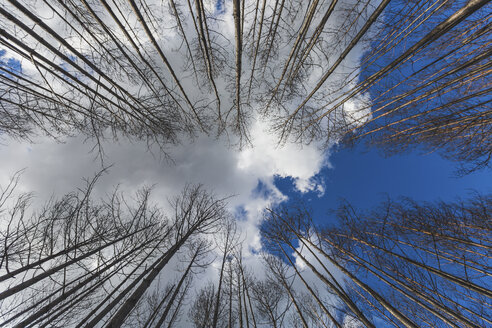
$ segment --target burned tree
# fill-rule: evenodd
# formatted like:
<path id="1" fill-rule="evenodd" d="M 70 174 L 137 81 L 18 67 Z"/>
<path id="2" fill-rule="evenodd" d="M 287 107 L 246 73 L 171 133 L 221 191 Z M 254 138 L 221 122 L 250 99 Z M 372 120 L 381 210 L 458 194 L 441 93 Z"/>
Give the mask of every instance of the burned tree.
<path id="1" fill-rule="evenodd" d="M 488 313 L 491 291 L 486 284 L 490 276 L 490 197 L 477 195 L 467 201 L 451 203 L 420 204 L 407 199 L 399 202 L 387 202 L 375 211 L 358 214 L 348 203 L 342 206 L 336 214 L 341 223 L 335 227 L 327 228 L 314 226 L 309 212 L 302 207 L 284 208 L 270 212 L 269 221 L 264 231 L 264 238 L 270 243 L 276 244 L 278 249 L 288 246 L 323 282 L 329 281 L 321 272 L 331 277 L 335 286 L 337 271 L 345 277 L 345 283 L 336 286 L 341 290 L 336 294 L 341 300 L 351 299 L 367 318 L 378 318 L 396 327 L 481 327 L 490 324 L 491 319 Z M 295 249 L 301 249 L 315 259 L 317 263 L 312 263 L 302 252 Z M 293 260 L 289 261 L 301 279 L 300 273 Z M 273 230 L 273 226 L 277 227 L 282 223 L 285 228 Z M 291 255 L 284 251 L 283 258 L 289 259 Z M 297 240 L 299 247 L 295 247 L 291 240 Z"/>
<path id="2" fill-rule="evenodd" d="M 234 144 L 244 145 L 250 141 L 249 128 L 255 118 L 263 118 L 281 142 L 325 142 L 328 146 L 342 139 L 349 141 L 364 139 L 380 145 L 389 152 L 419 146 L 442 150 L 444 156 L 469 164 L 465 169 L 471 170 L 487 166 L 490 159 L 490 62 L 490 6 L 486 0 L 460 1 L 347 0 L 303 1 L 247 0 L 215 3 L 201 0 L 175 0 L 159 3 L 142 0 L 59 1 L 48 0 L 34 4 L 26 0 L 10 0 L 1 5 L 0 53 L 7 61 L 0 59 L 0 83 L 2 92 L 0 116 L 0 130 L 11 136 L 26 138 L 41 131 L 51 135 L 80 133 L 97 138 L 122 136 L 161 144 L 176 143 L 185 138 L 204 133 L 226 134 Z M 46 15 L 42 17 L 32 8 L 41 6 Z M 57 24 L 64 28 L 52 29 Z"/>
<path id="3" fill-rule="evenodd" d="M 26 326 L 75 325 L 90 327 L 104 323 L 111 326 L 121 326 L 132 312 L 137 303 L 144 299 L 147 290 L 169 261 L 187 248 L 192 249 L 188 265 L 174 287 L 157 319 L 158 324 L 174 322 L 188 290 L 193 268 L 203 262 L 203 256 L 207 250 L 207 244 L 199 240 L 200 236 L 215 231 L 218 223 L 225 215 L 224 202 L 213 197 L 200 186 L 189 186 L 170 202 L 175 214 L 166 217 L 161 210 L 149 204 L 150 189 L 141 190 L 132 205 L 116 191 L 108 201 L 95 202 L 90 195 L 97 177 L 80 192 L 68 194 L 59 200 L 52 200 L 39 212 L 34 212 L 30 209 L 28 195 L 20 195 L 9 210 L 2 208 L 2 220 L 6 220 L 6 228 L 2 230 L 1 282 L 3 287 L 0 296 L 2 303 L 2 325 Z M 1 197 L 3 208 L 9 198 L 16 183 L 14 179 Z"/>

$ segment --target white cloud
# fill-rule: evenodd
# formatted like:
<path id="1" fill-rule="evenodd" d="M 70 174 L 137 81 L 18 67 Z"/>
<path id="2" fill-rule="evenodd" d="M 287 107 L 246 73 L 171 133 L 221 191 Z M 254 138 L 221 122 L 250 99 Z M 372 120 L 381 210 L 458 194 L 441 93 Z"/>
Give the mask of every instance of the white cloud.
<path id="1" fill-rule="evenodd" d="M 242 151 L 238 155 L 238 168 L 245 172 L 254 172 L 260 176 L 264 176 L 267 181 L 272 179 L 276 175 L 282 177 L 290 177 L 294 179 L 297 189 L 302 192 L 315 189 L 317 184 L 312 179 L 327 162 L 323 151 L 314 144 L 307 146 L 289 143 L 285 145 L 279 146 L 278 141 L 275 136 L 268 132 L 268 126 L 264 121 L 256 120 L 251 129 L 252 141 L 253 146 Z"/>
<path id="2" fill-rule="evenodd" d="M 276 147 L 274 139 L 258 124 L 253 127 L 254 137 L 252 146 L 241 150 L 232 149 L 225 141 L 202 135 L 193 142 L 186 143 L 169 149 L 172 162 L 161 156 L 158 149 L 148 149 L 145 143 L 124 141 L 103 143 L 106 165 L 112 164 L 108 174 L 103 176 L 95 191 L 95 195 L 102 196 L 110 192 L 114 186 L 119 185 L 121 190 L 130 194 L 142 186 L 155 185 L 153 194 L 154 200 L 165 206 L 166 198 L 178 193 L 186 183 L 201 183 L 221 196 L 234 196 L 229 200 L 232 212 L 239 207 L 245 211 L 246 217 L 242 224 L 255 248 L 260 246 L 255 226 L 259 223 L 261 211 L 269 204 L 282 202 L 287 198 L 274 186 L 274 176 L 293 177 L 300 191 L 313 190 L 319 185 L 312 179 L 326 162 L 324 153 L 313 145 L 300 148 L 296 145 L 288 145 L 282 148 Z M 6 138 L 0 148 L 0 184 L 5 184 L 13 173 L 19 169 L 26 167 L 18 191 L 24 192 L 33 191 L 39 204 L 54 194 L 58 196 L 71 191 L 82 184 L 82 178 L 89 178 L 101 169 L 101 164 L 92 150 L 92 143 L 81 137 L 65 138 L 61 143 L 46 137 L 40 137 L 31 143 Z M 260 183 L 265 190 L 260 193 L 253 193 Z"/>

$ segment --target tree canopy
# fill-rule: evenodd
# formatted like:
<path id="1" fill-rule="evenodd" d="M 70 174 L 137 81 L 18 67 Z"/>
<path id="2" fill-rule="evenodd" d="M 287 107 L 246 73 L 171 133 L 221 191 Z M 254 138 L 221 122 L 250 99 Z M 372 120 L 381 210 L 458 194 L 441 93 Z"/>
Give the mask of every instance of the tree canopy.
<path id="1" fill-rule="evenodd" d="M 325 150 L 336 144 L 349 145 L 362 142 L 391 154 L 412 150 L 437 152 L 460 165 L 462 174 L 489 167 L 492 154 L 491 70 L 492 4 L 485 0 L 6 0 L 0 4 L 0 138 L 32 140 L 41 135 L 56 138 L 81 135 L 97 145 L 122 139 L 160 146 L 161 151 L 205 135 L 224 139 L 235 148 L 251 147 L 254 122 L 262 121 L 279 146 L 313 144 Z M 345 201 L 326 223 L 301 203 L 271 204 L 255 224 L 260 251 L 246 244 L 247 233 L 227 205 L 228 195 L 220 196 L 202 184 L 187 184 L 166 201 L 149 187 L 141 187 L 131 196 L 117 189 L 101 197 L 94 192 L 105 168 L 81 188 L 53 197 L 40 207 L 33 206 L 33 195 L 19 187 L 21 171 L 0 189 L 0 327 L 275 327 L 492 327 L 491 254 L 491 195 L 475 194 L 464 200 L 431 203 L 408 199 L 390 200 L 370 210 L 358 210 Z"/>

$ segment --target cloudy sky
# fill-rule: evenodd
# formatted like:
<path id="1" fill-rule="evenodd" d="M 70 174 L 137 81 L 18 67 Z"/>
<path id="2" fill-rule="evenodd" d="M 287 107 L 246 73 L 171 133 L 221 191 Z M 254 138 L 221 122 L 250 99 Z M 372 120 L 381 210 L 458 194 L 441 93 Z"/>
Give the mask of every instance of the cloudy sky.
<path id="1" fill-rule="evenodd" d="M 326 194 L 324 177 L 320 176 L 321 169 L 330 167 L 329 155 L 330 149 L 322 149 L 320 142 L 302 146 L 292 143 L 278 144 L 277 136 L 270 132 L 271 123 L 256 113 L 260 106 L 255 96 L 262 88 L 262 81 L 254 89 L 250 105 L 251 111 L 249 126 L 250 143 L 240 148 L 235 136 L 231 134 L 214 137 L 214 131 L 200 132 L 194 140 L 183 137 L 180 144 L 168 146 L 164 157 L 160 149 L 125 137 L 103 142 L 104 155 L 100 158 L 94 149 L 95 141 L 78 135 L 67 137 L 61 136 L 56 140 L 40 133 L 28 141 L 11 139 L 3 135 L 0 147 L 0 184 L 5 183 L 13 173 L 20 169 L 25 169 L 18 191 L 35 193 L 38 205 L 52 195 L 61 195 L 81 185 L 83 178 L 91 177 L 104 166 L 112 166 L 96 188 L 96 196 L 103 196 L 108 193 L 117 185 L 123 191 L 131 193 L 143 186 L 154 185 L 154 200 L 165 206 L 167 197 L 174 195 L 187 183 L 200 183 L 221 196 L 230 196 L 230 210 L 240 216 L 248 235 L 249 246 L 258 249 L 259 245 L 256 227 L 261 217 L 261 211 L 269 204 L 277 204 L 290 198 L 278 189 L 274 182 L 280 178 L 289 179 L 297 195 L 311 194 L 321 197 Z M 166 30 L 165 34 L 158 36 L 161 42 L 167 44 L 164 50 L 183 85 L 195 103 L 214 102 L 213 94 L 194 80 L 179 54 L 184 51 L 181 36 L 177 34 L 174 21 L 168 7 L 156 3 L 162 28 Z M 234 80 L 234 26 L 231 1 L 221 2 L 206 1 L 209 12 L 213 12 L 217 20 L 209 24 L 221 32 L 214 41 L 227 49 L 224 72 L 216 78 L 223 108 L 232 107 L 234 96 L 227 84 Z M 29 60 L 8 49 L 2 49 L 2 62 L 40 81 L 50 81 L 52 87 L 62 92 L 67 87 L 63 80 L 58 80 L 48 74 L 39 77 L 38 68 Z M 89 45 L 76 39 L 71 31 L 63 27 L 65 23 L 42 2 L 35 2 L 36 10 L 40 12 L 49 26 L 72 42 L 83 53 Z M 283 60 L 289 53 L 289 46 L 280 46 L 276 57 L 271 59 L 269 65 L 277 71 L 281 71 Z M 336 73 L 340 74 L 357 66 L 361 52 L 354 52 Z M 364 95 L 351 101 L 344 110 L 348 113 L 354 113 L 370 100 Z M 306 90 L 317 82 L 323 71 L 314 69 L 305 80 Z M 146 86 L 130 84 L 123 76 L 114 76 L 130 90 L 138 90 Z M 186 33 L 190 36 L 196 33 L 188 16 L 184 21 Z M 252 64 L 245 56 L 243 63 L 243 74 L 247 76 Z M 245 18 L 245 31 L 252 23 L 252 14 Z M 327 58 L 318 57 L 318 65 L 328 65 Z M 70 64 L 60 61 L 64 69 L 71 70 Z M 49 35 L 45 38 L 55 44 L 59 43 Z M 45 31 L 35 25 L 35 30 L 42 35 Z M 28 40 L 28 32 L 18 31 Z M 322 88 L 319 93 L 328 93 L 330 89 Z M 113 33 L 118 33 L 118 26 L 112 26 Z M 292 100 L 292 105 L 300 101 L 301 97 Z M 5 20 L 6 28 L 14 28 Z M 7 8 L 12 11 L 22 16 L 16 9 Z M 146 40 L 147 36 L 142 32 L 141 39 Z M 266 14 L 273 9 L 268 5 Z M 323 12 L 327 4 L 318 9 Z M 107 18 L 108 25 L 113 20 Z M 156 62 L 161 59 L 153 57 Z"/>
<path id="2" fill-rule="evenodd" d="M 167 156 L 162 155 L 161 150 L 144 142 L 122 138 L 103 142 L 104 155 L 100 158 L 94 148 L 96 142 L 83 136 L 61 137 L 57 140 L 40 133 L 29 141 L 13 139 L 0 135 L 0 186 L 5 185 L 16 170 L 25 169 L 17 192 L 35 192 L 35 205 L 39 205 L 52 196 L 60 196 L 84 185 L 83 178 L 90 178 L 104 167 L 111 167 L 95 188 L 95 197 L 103 197 L 119 186 L 120 190 L 130 195 L 143 186 L 154 186 L 153 201 L 166 208 L 167 198 L 176 194 L 188 183 L 201 184 L 223 197 L 232 196 L 229 200 L 230 210 L 237 216 L 247 250 L 261 250 L 258 230 L 263 208 L 300 198 L 310 204 L 319 216 L 318 223 L 329 219 L 323 214 L 336 206 L 339 198 L 344 198 L 361 207 L 370 207 L 384 198 L 385 193 L 392 197 L 409 196 L 419 200 L 452 199 L 457 196 L 465 197 L 470 191 L 491 192 L 492 181 L 489 172 L 481 171 L 462 177 L 455 177 L 456 164 L 441 159 L 436 153 L 424 154 L 418 151 L 387 158 L 377 151 L 360 145 L 353 149 L 339 149 L 334 139 L 328 148 L 317 142 L 304 146 L 288 142 L 279 146 L 277 136 L 271 133 L 269 122 L 258 115 L 252 115 L 249 128 L 252 143 L 239 149 L 233 140 L 201 133 L 193 140 L 183 139 L 180 144 L 166 147 Z M 186 89 L 195 97 L 194 101 L 204 101 L 200 97 L 213 97 L 208 91 L 195 85 L 181 62 L 181 40 L 172 28 L 164 26 L 167 32 L 159 42 L 167 42 L 166 50 Z M 217 28 L 221 31 L 223 46 L 233 50 L 234 33 L 231 1 L 227 1 L 217 8 L 213 1 L 208 1 L 210 13 L 215 11 Z M 337 76 L 354 73 L 363 53 L 362 48 L 356 47 L 335 72 L 333 81 L 329 80 L 312 101 L 324 103 L 323 96 L 328 94 L 336 98 L 329 88 L 334 84 Z M 364 94 L 354 98 L 346 104 L 344 111 L 359 117 L 370 114 L 366 111 L 371 102 L 371 94 Z M 36 70 L 31 63 L 8 51 L 2 53 L 2 62 L 18 63 L 26 74 L 36 74 Z M 227 88 L 227 83 L 234 74 L 233 69 L 230 75 L 217 80 L 224 106 L 232 106 L 233 99 Z M 319 69 L 313 71 L 304 81 L 306 90 L 310 90 L 324 72 Z M 340 52 L 335 49 L 326 59 L 319 58 L 318 66 L 323 67 Z M 278 50 L 278 58 L 285 58 L 290 49 L 288 45 Z M 270 63 L 273 72 L 284 63 L 273 58 Z M 38 7 L 45 17 L 51 17 L 48 8 Z M 251 62 L 244 60 L 243 72 L 250 70 Z M 234 51 L 229 51 L 227 60 L 234 63 Z M 48 22 L 55 28 L 60 22 L 54 19 Z M 291 100 L 294 106 L 303 98 Z M 192 24 L 188 24 L 189 34 L 193 33 Z M 164 14 L 162 21 L 173 20 Z M 252 102 L 253 113 L 259 104 Z M 334 17 L 331 23 L 337 22 L 341 17 Z M 246 29 L 252 21 L 246 20 Z M 67 32 L 59 28 L 61 34 Z M 250 266 L 258 265 L 251 261 Z M 355 3 L 347 0 L 345 4 Z"/>
<path id="3" fill-rule="evenodd" d="M 258 114 L 253 114 L 249 123 L 250 144 L 239 149 L 234 136 L 215 138 L 212 130 L 210 134 L 200 133 L 193 141 L 183 137 L 180 144 L 168 146 L 164 157 L 160 149 L 142 142 L 123 138 L 103 142 L 104 155 L 100 157 L 94 149 L 95 141 L 82 136 L 60 137 L 57 141 L 40 133 L 29 141 L 12 139 L 2 135 L 0 146 L 0 185 L 4 185 L 17 170 L 25 169 L 18 192 L 35 192 L 37 205 L 52 196 L 59 196 L 84 184 L 82 178 L 91 177 L 103 167 L 112 166 L 96 188 L 96 196 L 103 197 L 117 186 L 123 191 L 130 194 L 143 186 L 154 185 L 153 200 L 165 207 L 167 198 L 177 193 L 186 183 L 200 183 L 221 196 L 230 196 L 230 210 L 238 216 L 247 239 L 247 246 L 253 249 L 260 249 L 257 226 L 261 219 L 261 212 L 265 207 L 300 198 L 310 203 L 323 221 L 326 210 L 336 207 L 338 199 L 344 198 L 361 207 L 369 207 L 385 197 L 411 196 L 419 200 L 450 199 L 456 196 L 464 196 L 471 190 L 490 192 L 491 181 L 488 172 L 479 172 L 460 178 L 455 177 L 455 164 L 441 159 L 436 153 L 426 154 L 415 152 L 387 158 L 375 150 L 360 145 L 354 149 L 338 149 L 336 139 L 329 142 L 330 148 L 316 142 L 303 146 L 288 142 L 279 146 L 277 136 L 271 132 L 271 122 Z M 234 94 L 228 91 L 228 83 L 234 76 L 234 64 L 234 25 L 231 1 L 206 1 L 208 11 L 218 19 L 211 24 L 222 33 L 215 41 L 226 49 L 225 73 L 216 78 L 225 109 L 234 102 Z M 182 61 L 184 57 L 179 55 L 184 49 L 168 7 L 157 4 L 161 24 L 166 33 L 157 37 L 167 45 L 164 49 L 184 86 L 198 103 L 209 97 L 213 102 L 211 91 L 196 84 Z M 325 103 L 328 96 L 336 98 L 333 88 L 339 76 L 355 76 L 363 53 L 361 44 L 352 50 L 340 66 L 312 100 L 314 104 Z M 25 74 L 35 76 L 38 72 L 32 63 L 7 49 L 1 49 L 1 62 L 6 65 L 14 66 Z M 344 112 L 358 117 L 369 115 L 368 108 L 371 102 L 371 95 L 368 93 L 355 97 L 344 106 Z M 36 9 L 49 19 L 44 20 L 61 35 L 70 35 L 69 29 L 64 29 L 62 21 L 40 2 L 36 2 Z M 278 74 L 290 50 L 290 44 L 281 44 L 269 63 L 274 74 Z M 323 69 L 312 69 L 303 82 L 306 90 L 310 90 L 323 74 Z M 340 52 L 336 45 L 325 57 L 319 56 L 313 60 L 320 67 L 327 67 Z M 335 12 L 327 26 L 343 21 L 342 10 Z M 251 69 L 252 62 L 245 56 L 243 63 L 243 76 Z M 187 35 L 195 34 L 191 22 L 184 20 Z M 256 113 L 261 104 L 252 96 L 251 111 Z M 353 6 L 356 2 L 347 0 L 340 3 L 338 8 Z M 252 24 L 252 15 L 246 15 L 245 30 Z M 299 97 L 289 100 L 294 106 L 303 99 Z M 260 81 L 253 91 L 260 93 L 263 86 Z M 323 3 L 318 10 L 322 13 L 329 5 Z M 300 20 L 293 23 L 292 30 L 300 27 Z M 353 85 L 349 84 L 337 92 L 342 93 Z M 88 46 L 80 40 L 79 51 Z M 63 84 L 53 81 L 55 87 L 64 88 Z M 142 87 L 129 84 L 127 88 L 134 89 Z M 266 84 L 270 77 L 263 75 Z M 147 38 L 142 32 L 142 40 Z"/>

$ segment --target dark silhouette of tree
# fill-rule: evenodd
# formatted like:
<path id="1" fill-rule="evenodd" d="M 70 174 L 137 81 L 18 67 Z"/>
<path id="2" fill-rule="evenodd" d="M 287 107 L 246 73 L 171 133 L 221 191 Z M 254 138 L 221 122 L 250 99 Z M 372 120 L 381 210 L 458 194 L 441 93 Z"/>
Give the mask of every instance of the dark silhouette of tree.
<path id="1" fill-rule="evenodd" d="M 190 321 L 193 323 L 194 327 L 212 327 L 213 323 L 213 319 L 216 303 L 216 293 L 214 284 L 210 284 L 205 287 L 201 289 L 198 293 L 192 306 L 189 313 Z M 224 314 L 226 311 L 226 306 L 223 300 L 219 307 L 220 320 L 217 320 L 216 325 L 220 327 L 227 327 L 227 321 L 225 318 Z"/>
<path id="2" fill-rule="evenodd" d="M 276 280 L 270 279 L 265 280 L 260 280 L 254 283 L 251 288 L 254 301 L 256 305 L 256 313 L 261 320 L 260 323 L 265 323 L 270 326 L 276 327 L 280 327 L 284 325 L 285 315 L 290 306 L 290 302 L 286 299 L 286 295 L 285 291 Z"/>
<path id="3" fill-rule="evenodd" d="M 292 284 L 294 279 L 289 279 L 288 274 L 289 266 L 285 263 L 279 258 L 269 254 L 264 254 L 264 261 L 272 275 L 271 279 L 281 286 L 285 291 L 289 298 L 295 308 L 297 314 L 302 327 L 309 327 L 308 322 L 306 318 L 307 314 L 303 312 L 302 303 L 298 298 L 296 291 L 292 288 Z"/>
<path id="4" fill-rule="evenodd" d="M 232 252 L 237 243 L 238 237 L 237 232 L 237 228 L 234 220 L 230 220 L 223 223 L 225 223 L 220 235 L 219 233 L 216 241 L 217 249 L 219 249 L 223 252 L 220 266 L 220 270 L 217 290 L 215 303 L 212 320 L 212 327 L 216 328 L 219 317 L 220 304 L 225 302 L 221 302 L 222 294 L 222 287 L 225 280 L 226 264 L 228 262 L 230 263 Z M 229 279 L 233 279 L 230 276 Z"/>

